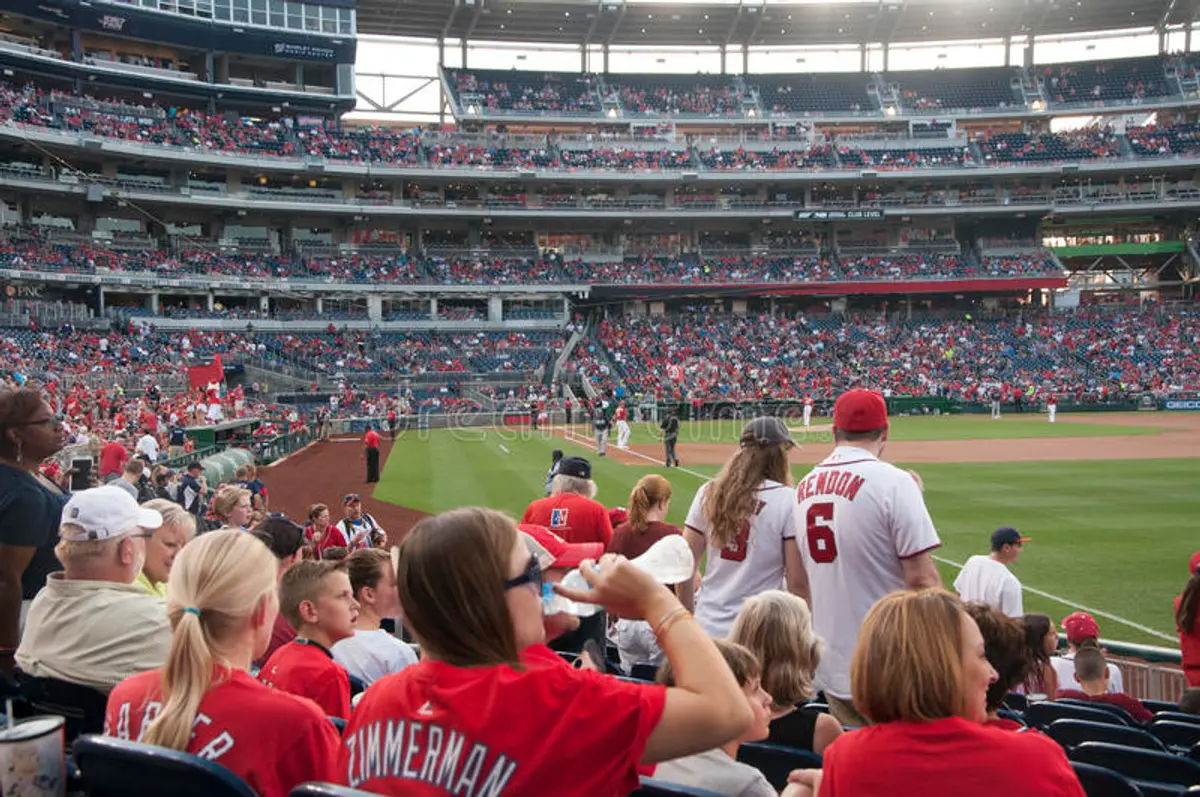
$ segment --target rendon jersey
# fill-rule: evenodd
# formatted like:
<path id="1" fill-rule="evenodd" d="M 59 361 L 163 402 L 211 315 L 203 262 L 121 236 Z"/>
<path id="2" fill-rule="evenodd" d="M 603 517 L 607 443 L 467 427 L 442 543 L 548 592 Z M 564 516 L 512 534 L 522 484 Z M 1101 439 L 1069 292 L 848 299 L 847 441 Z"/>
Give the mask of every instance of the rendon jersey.
<path id="1" fill-rule="evenodd" d="M 378 681 L 363 695 L 345 731 L 339 763 L 341 783 L 376 794 L 427 797 L 447 795 L 554 795 L 558 797 L 608 797 L 627 794 L 638 788 L 638 765 L 648 738 L 661 717 L 665 702 L 665 687 L 625 682 L 596 673 L 527 660 L 521 671 L 507 665 L 463 668 L 426 660 Z"/>
<path id="2" fill-rule="evenodd" d="M 340 736 L 321 710 L 311 701 L 265 687 L 241 670 L 217 669 L 217 679 L 201 701 L 187 751 L 225 767 L 244 780 L 261 797 L 286 797 L 292 788 L 306 781 L 334 781 Z M 142 741 L 147 730 L 162 709 L 160 669 L 137 674 L 119 683 L 109 696 L 103 733 L 123 740 Z"/>
<path id="3" fill-rule="evenodd" d="M 890 592 L 905 589 L 901 560 L 937 548 L 941 543 L 918 486 L 910 474 L 854 446 L 841 446 L 800 481 L 796 489 L 795 537 L 810 582 L 814 630 L 829 646 L 817 670 L 818 683 L 828 692 L 841 699 L 850 699 L 850 662 L 864 617 L 877 600 Z"/>
<path id="4" fill-rule="evenodd" d="M 686 527 L 704 536 L 707 542 L 707 566 L 696 602 L 695 619 L 709 636 L 725 638 L 745 599 L 764 591 L 785 588 L 784 542 L 794 537 L 793 496 L 788 486 L 765 479 L 756 491 L 757 501 L 754 512 L 735 537 L 723 547 L 717 548 L 710 536 L 711 524 L 702 511 L 703 498 L 712 483 L 703 484 L 694 498 L 685 522 Z"/>

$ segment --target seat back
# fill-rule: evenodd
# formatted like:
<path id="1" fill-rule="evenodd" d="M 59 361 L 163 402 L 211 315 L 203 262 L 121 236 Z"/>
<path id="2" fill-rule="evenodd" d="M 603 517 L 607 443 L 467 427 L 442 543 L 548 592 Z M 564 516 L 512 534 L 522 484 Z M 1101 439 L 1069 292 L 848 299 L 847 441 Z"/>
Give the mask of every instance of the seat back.
<path id="1" fill-rule="evenodd" d="M 630 797 L 720 797 L 719 793 L 699 788 L 684 786 L 642 776 L 639 788 L 632 792 Z M 296 797 L 294 790 L 290 797 Z M 317 794 L 312 797 L 319 797 Z"/>
<path id="2" fill-rule="evenodd" d="M 630 677 L 643 681 L 653 683 L 656 677 L 658 668 L 650 664 L 636 664 L 631 667 Z"/>
<path id="3" fill-rule="evenodd" d="M 1004 707 L 1010 710 L 1018 712 L 1022 712 L 1028 707 L 1029 703 L 1028 698 L 1023 694 L 1016 692 L 1008 692 L 1003 699 L 1002 703 Z"/>
<path id="4" fill-rule="evenodd" d="M 1200 715 L 1192 714 L 1176 711 L 1165 711 L 1155 713 L 1152 721 L 1169 721 L 1196 724 L 1200 725 Z"/>
<path id="5" fill-rule="evenodd" d="M 1200 724 L 1195 724 L 1166 720 L 1158 720 L 1149 725 L 1149 732 L 1169 747 L 1187 749 L 1200 742 Z"/>
<path id="6" fill-rule="evenodd" d="M 1022 713 L 1002 708 L 997 710 L 997 716 L 1002 719 L 1005 719 L 1019 723 L 1022 725 L 1027 725 L 1027 724 Z"/>
<path id="7" fill-rule="evenodd" d="M 350 687 L 350 695 L 351 699 L 366 690 L 367 684 L 360 678 L 352 674 L 347 673 Z"/>
<path id="8" fill-rule="evenodd" d="M 1127 725 L 1134 725 L 1138 724 L 1125 709 L 1113 704 L 1099 701 L 1090 701 L 1071 698 L 1058 698 L 1055 702 L 1064 705 L 1071 705 L 1107 711 L 1118 717 Z"/>
<path id="9" fill-rule="evenodd" d="M 288 797 L 367 797 L 373 793 L 344 786 L 322 782 L 309 782 L 293 787 L 290 791 Z"/>
<path id="10" fill-rule="evenodd" d="M 1083 742 L 1069 752 L 1069 759 L 1111 769 L 1134 781 L 1149 781 L 1190 787 L 1200 783 L 1200 764 L 1186 757 L 1101 742 Z"/>
<path id="11" fill-rule="evenodd" d="M 787 785 L 789 772 L 796 769 L 819 769 L 823 766 L 821 757 L 810 751 L 767 743 L 743 743 L 738 750 L 738 761 L 757 768 L 776 789 L 782 791 Z"/>
<path id="12" fill-rule="evenodd" d="M 1080 762 L 1073 762 L 1072 766 L 1085 792 L 1088 797 L 1141 797 L 1142 793 L 1140 789 L 1125 777 L 1118 773 L 1106 768 Z"/>
<path id="13" fill-rule="evenodd" d="M 97 734 L 102 732 L 107 701 L 107 696 L 95 689 L 55 678 L 37 677 L 18 671 L 15 677 L 21 693 L 33 714 L 61 715 L 65 719 L 64 736 L 68 748 L 80 734 Z"/>
<path id="14" fill-rule="evenodd" d="M 1169 752 L 1161 741 L 1146 731 L 1139 728 L 1126 727 L 1113 724 L 1070 719 L 1062 719 L 1054 721 L 1044 729 L 1047 734 L 1066 749 L 1088 741 L 1105 742 L 1161 752 Z"/>
<path id="15" fill-rule="evenodd" d="M 169 794 L 173 797 L 255 797 L 255 792 L 241 778 L 222 766 L 190 754 L 165 748 L 98 735 L 83 735 L 76 740 L 73 752 L 74 760 L 80 771 L 90 797 L 156 797 Z"/>
<path id="16" fill-rule="evenodd" d="M 1177 712 L 1178 708 L 1177 704 L 1171 702 L 1165 701 L 1146 699 L 1140 701 L 1146 709 L 1152 713 L 1156 713 L 1166 711 Z"/>
<path id="17" fill-rule="evenodd" d="M 1024 717 L 1027 723 L 1035 727 L 1044 728 L 1054 721 L 1060 719 L 1076 719 L 1120 725 L 1127 725 L 1118 715 L 1089 706 L 1074 705 L 1057 702 L 1037 702 L 1030 704 L 1024 713 Z"/>

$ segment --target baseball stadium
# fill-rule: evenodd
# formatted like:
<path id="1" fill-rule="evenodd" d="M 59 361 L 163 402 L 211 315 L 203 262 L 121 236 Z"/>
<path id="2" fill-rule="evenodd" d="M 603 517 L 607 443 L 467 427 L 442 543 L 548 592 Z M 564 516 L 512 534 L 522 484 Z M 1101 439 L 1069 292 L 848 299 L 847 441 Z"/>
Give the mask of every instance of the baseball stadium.
<path id="1" fill-rule="evenodd" d="M 1200 42 L 1198 0 L 0 0 L 0 667 L 9 704 L 0 724 L 0 783 L 5 795 L 610 795 L 1180 795 L 1200 785 Z"/>

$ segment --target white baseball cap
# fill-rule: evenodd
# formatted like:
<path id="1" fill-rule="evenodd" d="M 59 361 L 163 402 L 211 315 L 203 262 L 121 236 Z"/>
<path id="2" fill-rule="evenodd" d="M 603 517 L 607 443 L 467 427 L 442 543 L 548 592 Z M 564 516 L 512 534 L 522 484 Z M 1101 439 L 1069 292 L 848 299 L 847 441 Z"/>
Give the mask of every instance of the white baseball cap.
<path id="1" fill-rule="evenodd" d="M 64 539 L 74 541 L 99 541 L 116 537 L 138 528 L 151 530 L 159 528 L 163 522 L 162 515 L 157 511 L 140 507 L 132 496 L 123 489 L 113 486 L 103 486 L 74 493 L 63 510 L 60 536 Z"/>

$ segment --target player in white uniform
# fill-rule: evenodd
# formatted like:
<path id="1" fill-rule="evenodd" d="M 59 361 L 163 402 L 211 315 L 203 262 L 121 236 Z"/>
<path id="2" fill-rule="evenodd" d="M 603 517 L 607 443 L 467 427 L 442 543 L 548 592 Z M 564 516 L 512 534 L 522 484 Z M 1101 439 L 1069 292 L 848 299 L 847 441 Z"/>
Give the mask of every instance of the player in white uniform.
<path id="1" fill-rule="evenodd" d="M 751 420 L 742 430 L 739 449 L 713 480 L 703 485 L 694 498 L 685 522 L 685 534 L 698 566 L 707 550 L 706 570 L 695 603 L 695 619 L 710 637 L 726 637 L 745 599 L 764 591 L 784 588 L 808 600 L 808 587 L 799 552 L 791 540 L 794 534 L 793 499 L 788 452 L 795 444 L 782 421 L 771 416 Z"/>
<path id="2" fill-rule="evenodd" d="M 627 449 L 631 434 L 631 430 L 628 420 L 628 411 L 623 400 L 618 406 L 614 413 L 614 417 L 617 431 L 617 447 L 620 449 Z"/>
<path id="3" fill-rule="evenodd" d="M 802 418 L 804 427 L 809 427 L 811 424 L 811 420 L 813 412 L 814 401 L 811 395 L 805 397 L 803 404 L 803 414 Z"/>
<path id="4" fill-rule="evenodd" d="M 826 640 L 828 648 L 817 670 L 817 683 L 824 689 L 833 715 L 846 726 L 866 724 L 851 705 L 850 665 L 862 621 L 875 602 L 893 591 L 938 586 L 941 582 L 930 552 L 941 544 L 914 475 L 879 460 L 889 434 L 885 400 L 879 392 L 853 389 L 836 400 L 833 419 L 835 451 L 800 481 L 796 489 L 795 542 L 800 550 L 812 596 L 811 602 L 815 632 Z"/>

